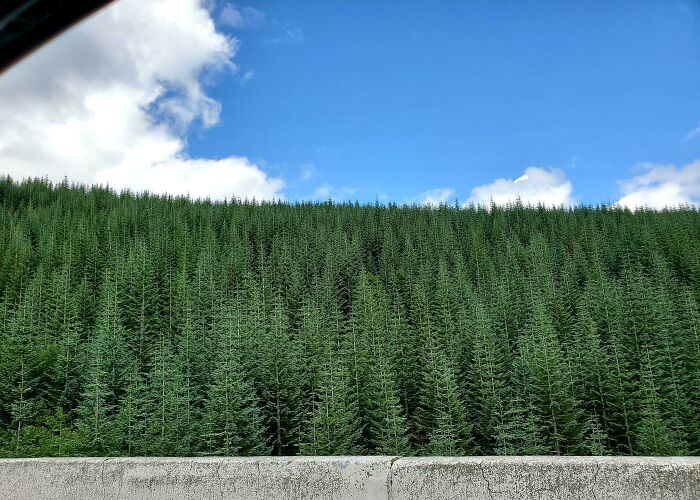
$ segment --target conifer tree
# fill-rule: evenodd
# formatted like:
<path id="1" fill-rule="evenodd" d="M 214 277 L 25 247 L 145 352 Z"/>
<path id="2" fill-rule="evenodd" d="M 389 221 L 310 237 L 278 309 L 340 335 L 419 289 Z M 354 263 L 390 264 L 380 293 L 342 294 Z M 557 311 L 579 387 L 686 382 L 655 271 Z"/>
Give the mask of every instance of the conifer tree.
<path id="1" fill-rule="evenodd" d="M 294 454 L 299 441 L 300 420 L 304 409 L 300 392 L 301 386 L 299 368 L 296 362 L 298 358 L 290 337 L 290 330 L 281 295 L 277 294 L 274 299 L 266 331 L 260 343 L 259 362 L 261 369 L 260 389 L 264 403 L 263 408 L 267 418 L 271 432 L 274 436 L 273 443 L 273 452 L 278 455 Z"/>
<path id="2" fill-rule="evenodd" d="M 183 433 L 187 432 L 187 424 L 185 410 L 185 398 L 186 394 L 184 378 L 178 367 L 177 357 L 171 344 L 171 340 L 165 331 L 160 331 L 158 346 L 154 352 L 152 360 L 152 367 L 148 374 L 148 386 L 146 432 L 147 454 L 162 455 L 168 455 L 187 454 L 188 450 L 181 441 Z"/>
<path id="3" fill-rule="evenodd" d="M 22 293 L 19 306 L 15 312 L 6 320 L 2 334 L 3 345 L 0 351 L 0 400 L 2 413 L 8 430 L 11 435 L 12 447 L 15 453 L 19 453 L 23 439 L 23 428 L 31 422 L 37 401 L 35 397 L 38 381 L 33 369 L 37 364 L 37 352 L 33 352 L 31 346 L 35 345 L 41 351 L 37 341 L 40 337 L 35 334 L 38 313 L 36 305 L 36 286 L 28 286 Z"/>
<path id="4" fill-rule="evenodd" d="M 654 370 L 651 360 L 648 356 L 643 366 L 642 373 L 639 423 L 636 432 L 636 448 L 639 453 L 645 455 L 676 455 L 687 453 L 678 433 L 664 420 L 662 410 L 662 402 L 653 371 Z"/>
<path id="5" fill-rule="evenodd" d="M 421 365 L 422 373 L 415 422 L 417 430 L 417 444 L 425 453 L 433 455 L 454 455 L 467 454 L 473 451 L 471 432 L 471 426 L 466 419 L 466 411 L 459 391 L 455 369 L 443 351 L 428 313 L 428 300 L 421 286 L 417 285 L 414 292 L 413 308 L 415 327 L 423 345 Z"/>
<path id="6" fill-rule="evenodd" d="M 587 414 L 595 416 L 590 428 L 596 428 L 597 436 L 603 435 L 606 440 L 606 447 L 610 445 L 607 439 L 603 425 L 607 425 L 610 419 L 609 415 L 611 408 L 608 391 L 611 382 L 609 373 L 612 367 L 609 354 L 604 348 L 600 338 L 598 326 L 591 314 L 590 307 L 590 294 L 584 292 L 583 299 L 577 308 L 576 327 L 573 335 L 570 340 L 571 346 L 569 350 L 571 358 L 570 364 L 574 381 L 574 391 L 578 395 Z"/>
<path id="7" fill-rule="evenodd" d="M 655 254 L 653 260 L 654 279 L 656 283 L 653 310 L 655 322 L 653 341 L 653 356 L 655 361 L 654 372 L 660 382 L 660 392 L 663 399 L 664 419 L 673 430 L 681 442 L 686 443 L 692 433 L 687 427 L 692 418 L 692 410 L 688 403 L 687 385 L 682 367 L 685 354 L 681 349 L 684 345 L 683 339 L 686 332 L 682 329 L 678 319 L 677 307 L 671 297 L 678 293 L 677 285 L 672 277 L 665 261 L 660 255 Z M 684 443 L 680 448 L 683 453 L 688 453 Z"/>
<path id="8" fill-rule="evenodd" d="M 196 200 L 32 180 L 0 179 L 0 456 L 268 454 L 326 453 L 445 454 L 700 454 L 700 220 L 696 209 L 633 212 L 609 206 L 550 209 L 515 203 L 505 207 L 427 207 L 353 203 L 265 202 Z"/>
<path id="9" fill-rule="evenodd" d="M 237 329 L 239 310 L 232 307 L 227 310 L 226 321 L 217 328 L 220 350 L 213 372 L 213 380 L 209 390 L 205 406 L 202 442 L 206 453 L 210 454 L 237 455 L 266 455 L 269 451 L 268 439 L 262 413 L 259 407 L 257 395 L 242 369 L 241 356 Z"/>
<path id="10" fill-rule="evenodd" d="M 122 325 L 118 306 L 119 302 L 116 278 L 111 271 L 106 271 L 101 288 L 99 311 L 94 334 L 91 339 L 87 352 L 86 368 L 79 412 L 82 425 L 89 433 L 93 448 L 96 452 L 109 453 L 114 451 L 115 436 L 113 422 L 119 408 L 118 404 L 127 384 L 127 377 L 133 366 L 124 339 L 124 330 Z"/>
<path id="11" fill-rule="evenodd" d="M 163 326 L 159 316 L 159 296 L 155 274 L 155 270 L 151 261 L 146 244 L 141 240 L 132 246 L 125 262 L 124 283 L 120 284 L 122 288 L 120 310 L 121 308 L 124 327 L 135 358 L 139 365 L 139 371 L 144 372 L 150 368 L 151 361 L 149 357 L 157 340 L 157 332 Z"/>
<path id="12" fill-rule="evenodd" d="M 472 354 L 472 381 L 473 387 L 470 391 L 476 411 L 475 431 L 480 435 L 481 451 L 487 454 L 499 449 L 504 451 L 508 446 L 508 439 L 504 432 L 508 417 L 507 409 L 510 404 L 507 388 L 507 378 L 502 351 L 496 338 L 485 309 L 481 303 L 477 302 L 473 305 L 474 317 L 474 338 Z"/>
<path id="13" fill-rule="evenodd" d="M 326 354 L 326 359 L 319 383 L 313 411 L 306 427 L 305 438 L 300 447 L 300 453 L 304 455 L 351 455 L 364 453 L 359 442 L 362 430 L 359 423 L 356 402 L 352 394 L 350 375 L 344 363 L 340 363 L 335 359 L 336 355 L 329 350 Z"/>
<path id="14" fill-rule="evenodd" d="M 187 270 L 187 266 L 184 262 L 178 270 L 176 279 L 175 300 L 175 332 L 175 363 L 180 375 L 176 378 L 180 383 L 178 389 L 178 402 L 182 404 L 182 421 L 180 425 L 184 425 L 184 431 L 177 438 L 178 446 L 185 450 L 194 449 L 196 440 L 200 433 L 201 414 L 206 393 L 202 380 L 204 374 L 208 373 L 205 355 L 205 347 L 202 343 L 201 325 L 195 321 L 195 306 L 193 298 L 196 294 Z"/>
<path id="15" fill-rule="evenodd" d="M 579 403 L 572 393 L 570 384 L 571 376 L 555 335 L 554 329 L 547 315 L 544 303 L 535 298 L 531 320 L 520 345 L 521 356 L 529 373 L 530 380 L 537 411 L 551 452 L 558 455 L 575 453 L 581 444 L 583 428 Z"/>
<path id="16" fill-rule="evenodd" d="M 400 403 L 395 375 L 387 347 L 389 340 L 396 336 L 391 330 L 393 326 L 389 316 L 388 299 L 377 277 L 368 273 L 362 273 L 356 287 L 350 327 L 352 341 L 351 358 L 351 373 L 355 373 L 355 381 L 363 380 L 358 392 L 358 399 L 361 410 L 360 417 L 364 425 L 366 440 L 371 451 L 381 454 L 406 454 L 410 449 L 407 436 L 408 431 L 403 409 Z"/>
<path id="17" fill-rule="evenodd" d="M 131 369 L 126 375 L 124 392 L 118 404 L 118 410 L 114 418 L 115 448 L 121 453 L 131 456 L 145 455 L 147 448 L 145 440 L 146 428 L 146 404 L 147 388 L 142 380 L 139 372 Z"/>
<path id="18" fill-rule="evenodd" d="M 79 397 L 79 374 L 81 369 L 80 350 L 80 344 L 82 333 L 82 325 L 80 319 L 78 306 L 71 283 L 70 274 L 70 262 L 58 272 L 53 275 L 52 294 L 49 305 L 50 311 L 50 316 L 48 320 L 48 327 L 57 345 L 58 351 L 55 364 L 51 374 L 53 381 L 56 401 L 66 412 L 70 412 Z"/>
<path id="19" fill-rule="evenodd" d="M 689 407 L 694 410 L 686 424 L 692 455 L 700 454 L 700 378 L 692 375 L 700 372 L 700 313 L 697 305 L 693 299 L 691 291 L 687 288 L 683 287 L 678 298 L 680 305 L 679 327 L 683 333 L 680 339 L 680 348 L 683 355 L 681 359 L 684 363 L 683 373 L 688 374 L 685 384 Z"/>
<path id="20" fill-rule="evenodd" d="M 329 332 L 322 330 L 322 313 L 316 297 L 306 297 L 301 308 L 299 329 L 296 338 L 296 350 L 297 358 L 295 362 L 299 368 L 299 380 L 303 399 L 304 415 L 311 410 L 312 395 L 316 393 L 322 365 L 324 346 L 324 336 L 329 335 Z"/>

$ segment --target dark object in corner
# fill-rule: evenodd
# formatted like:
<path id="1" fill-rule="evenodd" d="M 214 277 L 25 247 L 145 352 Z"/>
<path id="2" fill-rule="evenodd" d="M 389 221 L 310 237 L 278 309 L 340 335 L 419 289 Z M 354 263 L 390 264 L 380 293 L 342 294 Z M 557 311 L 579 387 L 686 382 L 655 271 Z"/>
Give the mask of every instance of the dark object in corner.
<path id="1" fill-rule="evenodd" d="M 0 73 L 44 43 L 102 7 L 109 4 L 112 0 L 0 0 Z"/>

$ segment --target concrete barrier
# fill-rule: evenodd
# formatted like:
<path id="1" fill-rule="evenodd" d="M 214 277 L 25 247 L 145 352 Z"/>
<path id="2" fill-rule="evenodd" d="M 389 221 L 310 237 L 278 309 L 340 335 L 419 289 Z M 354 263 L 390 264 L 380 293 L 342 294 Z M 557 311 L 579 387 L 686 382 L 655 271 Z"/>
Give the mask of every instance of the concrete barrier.
<path id="1" fill-rule="evenodd" d="M 391 474 L 393 499 L 425 499 L 544 500 L 572 500 L 576 499 L 611 500 L 700 500 L 700 459 L 681 457 L 664 458 L 648 457 L 468 457 L 454 458 L 440 457 L 436 458 L 407 458 L 394 461 Z"/>
<path id="2" fill-rule="evenodd" d="M 700 458 L 592 457 L 447 457 L 413 458 L 385 457 L 293 457 L 213 458 L 61 458 L 0 460 L 0 498 L 21 500 L 46 498 L 58 500 L 88 498 L 111 499 L 335 499 L 456 499 L 473 500 L 549 499 L 700 500 Z"/>
<path id="3" fill-rule="evenodd" d="M 0 499 L 53 499 L 57 500 L 104 499 L 162 500 L 169 499 L 319 499 L 346 499 L 389 498 L 391 457 L 344 457 L 220 458 L 63 458 L 0 460 Z"/>

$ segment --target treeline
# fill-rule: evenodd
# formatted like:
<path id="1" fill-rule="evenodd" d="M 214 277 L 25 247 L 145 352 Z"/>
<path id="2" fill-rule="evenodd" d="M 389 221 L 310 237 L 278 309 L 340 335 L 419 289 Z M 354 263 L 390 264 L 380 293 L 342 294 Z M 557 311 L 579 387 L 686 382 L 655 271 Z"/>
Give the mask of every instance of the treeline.
<path id="1" fill-rule="evenodd" d="M 548 210 L 521 206 L 461 209 L 326 203 L 217 203 L 125 193 L 36 180 L 19 183 L 0 178 L 0 456 L 107 455 L 424 454 L 428 455 L 553 454 L 680 455 L 700 453 L 700 217 L 696 209 L 633 212 L 605 207 Z"/>

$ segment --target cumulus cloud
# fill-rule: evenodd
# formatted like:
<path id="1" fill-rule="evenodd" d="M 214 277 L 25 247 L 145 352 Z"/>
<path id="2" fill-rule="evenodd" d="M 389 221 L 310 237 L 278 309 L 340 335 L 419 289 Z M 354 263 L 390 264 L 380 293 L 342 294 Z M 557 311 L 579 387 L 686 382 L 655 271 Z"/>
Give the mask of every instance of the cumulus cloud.
<path id="1" fill-rule="evenodd" d="M 487 205 L 493 202 L 498 205 L 505 205 L 514 202 L 519 199 L 523 204 L 530 205 L 542 204 L 549 207 L 554 206 L 569 206 L 574 204 L 573 191 L 572 185 L 563 171 L 556 169 L 549 169 L 537 167 L 528 167 L 522 176 L 515 179 L 499 178 L 491 183 L 478 186 L 471 190 L 471 195 L 467 202 L 477 205 Z"/>
<path id="2" fill-rule="evenodd" d="M 448 202 L 455 197 L 455 191 L 450 188 L 439 188 L 426 191 L 420 197 L 422 205 L 428 206 L 432 206 L 436 207 L 442 204 L 450 203 Z"/>
<path id="3" fill-rule="evenodd" d="M 679 168 L 672 165 L 666 165 L 646 164 L 641 166 L 642 173 L 629 179 L 622 181 L 620 186 L 623 196 L 617 201 L 617 205 L 633 209 L 643 207 L 655 209 L 662 209 L 668 207 L 677 207 L 681 205 L 700 205 L 700 159 Z"/>
<path id="4" fill-rule="evenodd" d="M 117 189 L 128 188 L 212 198 L 273 198 L 282 196 L 283 180 L 270 177 L 261 169 L 244 158 L 203 159 L 187 157 L 185 133 L 193 126 L 210 127 L 219 122 L 220 104 L 208 96 L 201 82 L 207 75 L 236 67 L 231 62 L 237 48 L 236 40 L 217 32 L 208 10 L 198 0 L 120 0 L 74 28 L 0 76 L 0 173 L 19 178 L 38 176 L 60 181 L 66 175 L 71 182 L 106 183 Z"/>

